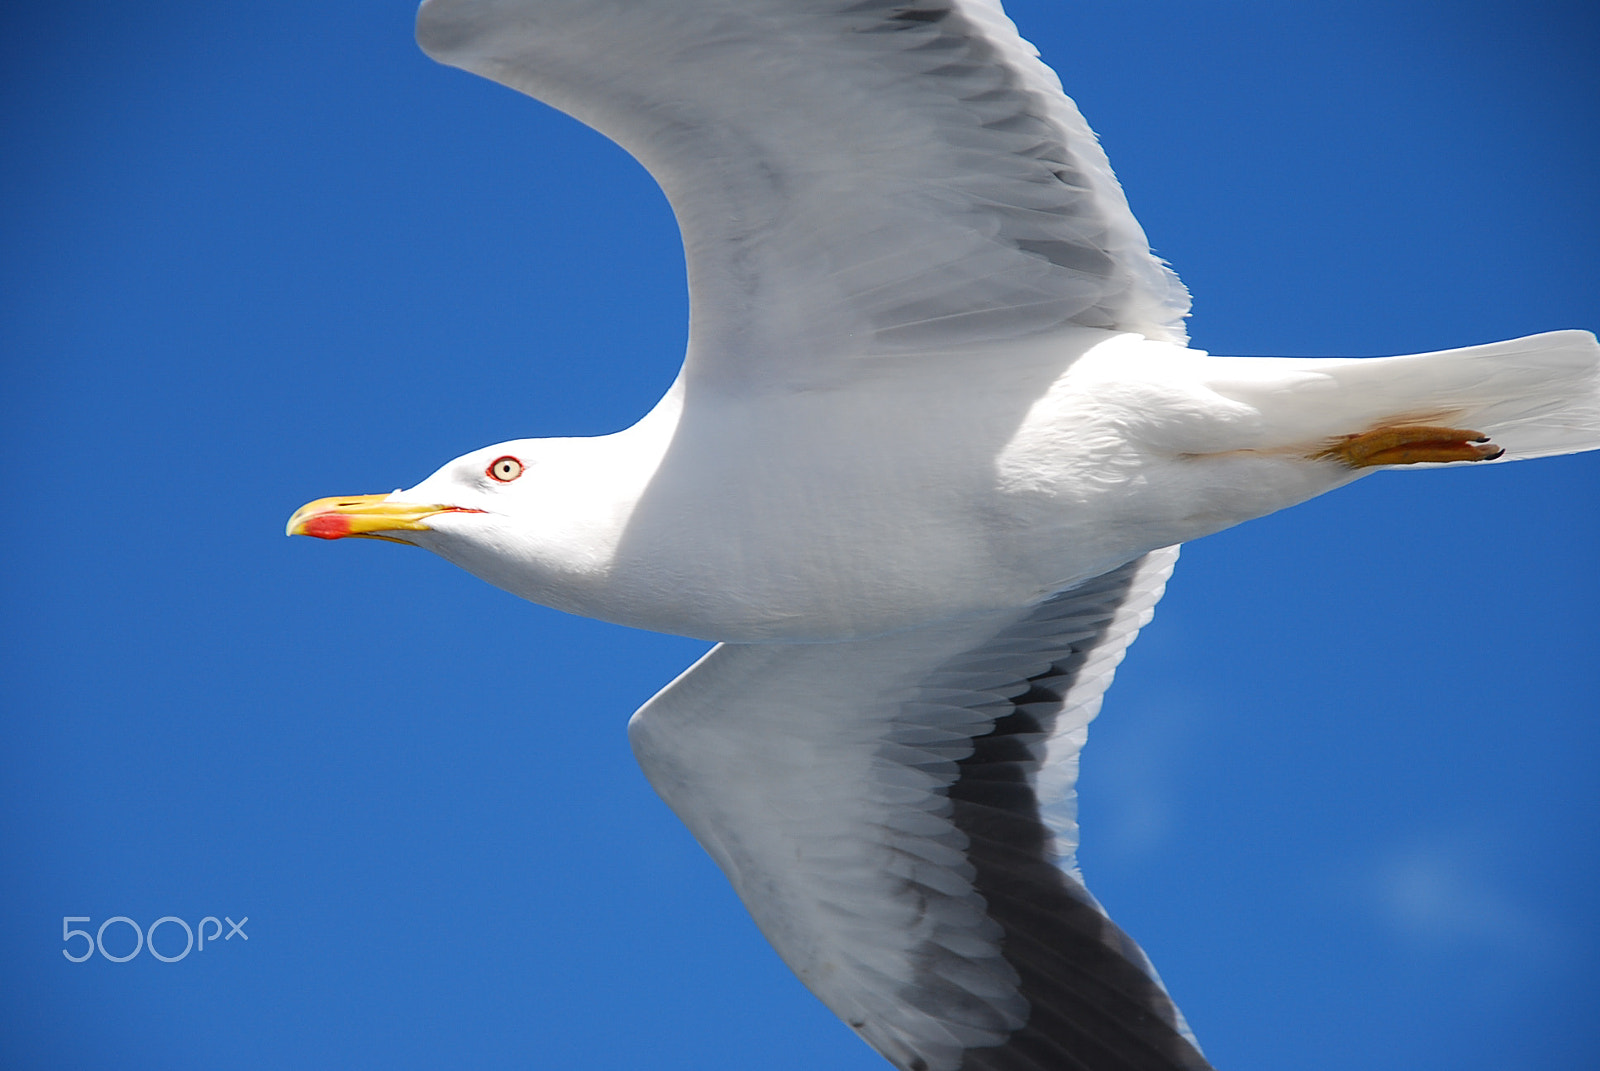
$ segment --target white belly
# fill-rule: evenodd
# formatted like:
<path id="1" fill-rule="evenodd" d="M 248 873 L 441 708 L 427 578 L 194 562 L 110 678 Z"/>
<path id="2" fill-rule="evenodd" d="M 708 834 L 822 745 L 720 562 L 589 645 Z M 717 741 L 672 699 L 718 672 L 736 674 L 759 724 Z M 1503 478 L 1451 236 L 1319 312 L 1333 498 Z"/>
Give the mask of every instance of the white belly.
<path id="1" fill-rule="evenodd" d="M 1059 357 L 1043 385 L 1014 375 L 986 396 L 974 391 L 970 365 L 951 369 L 969 385 L 957 388 L 925 373 L 914 395 L 887 376 L 883 390 L 801 393 L 743 402 L 718 413 L 690 413 L 644 491 L 620 534 L 602 591 L 564 608 L 639 627 L 731 641 L 832 640 L 885 633 L 955 616 L 1022 605 L 1106 571 L 1151 549 L 1195 538 L 1316 495 L 1351 478 L 1336 466 L 1295 455 L 1221 453 L 1243 445 L 1249 409 L 1214 395 L 1192 379 L 1173 381 L 1168 355 L 1184 351 L 1123 336 L 1061 372 Z M 1142 380 L 1136 353 L 1152 349 L 1161 360 L 1156 382 Z"/>

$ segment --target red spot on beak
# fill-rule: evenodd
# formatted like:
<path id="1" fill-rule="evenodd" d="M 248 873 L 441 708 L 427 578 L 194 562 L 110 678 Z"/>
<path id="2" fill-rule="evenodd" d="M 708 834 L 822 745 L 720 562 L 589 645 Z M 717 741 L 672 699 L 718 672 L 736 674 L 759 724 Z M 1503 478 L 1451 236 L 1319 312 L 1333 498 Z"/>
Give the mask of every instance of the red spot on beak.
<path id="1" fill-rule="evenodd" d="M 352 530 L 350 518 L 341 514 L 329 512 L 316 515 L 305 522 L 302 529 L 303 533 L 321 539 L 332 540 L 350 535 Z"/>

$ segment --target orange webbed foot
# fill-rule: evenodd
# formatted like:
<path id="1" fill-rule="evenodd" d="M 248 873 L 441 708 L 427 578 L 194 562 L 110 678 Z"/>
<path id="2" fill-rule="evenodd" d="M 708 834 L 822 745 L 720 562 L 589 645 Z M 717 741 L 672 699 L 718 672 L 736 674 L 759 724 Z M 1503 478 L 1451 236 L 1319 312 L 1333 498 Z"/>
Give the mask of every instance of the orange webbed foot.
<path id="1" fill-rule="evenodd" d="M 1362 468 L 1390 465 L 1492 460 L 1504 455 L 1504 449 L 1489 442 L 1487 437 L 1476 431 L 1430 426 L 1392 426 L 1340 438 L 1312 456 L 1337 460 L 1351 468 Z"/>

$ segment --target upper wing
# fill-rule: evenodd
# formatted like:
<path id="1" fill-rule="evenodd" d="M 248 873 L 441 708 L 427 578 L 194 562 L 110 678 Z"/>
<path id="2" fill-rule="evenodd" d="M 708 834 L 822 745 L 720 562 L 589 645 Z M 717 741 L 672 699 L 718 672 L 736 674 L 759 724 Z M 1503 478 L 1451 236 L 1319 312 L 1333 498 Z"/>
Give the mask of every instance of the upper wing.
<path id="1" fill-rule="evenodd" d="M 654 786 L 721 866 L 768 939 L 815 994 L 902 1071 L 1056 1071 L 1200 1071 L 1210 1068 L 1141 950 L 1111 922 L 1084 887 L 1076 869 L 1075 781 L 1079 749 L 1124 650 L 1151 615 L 1176 557 L 1176 547 L 1157 551 L 1030 609 L 843 644 L 719 646 L 641 709 L 629 724 L 634 751 Z"/>
<path id="2" fill-rule="evenodd" d="M 687 252 L 692 312 L 687 372 L 748 384 L 818 374 L 830 359 L 932 349 L 1021 337 L 1070 324 L 1131 331 L 1182 344 L 1189 297 L 1177 279 L 1151 252 L 1096 139 L 1057 81 L 993 0 L 426 0 L 418 17 L 418 41 L 432 57 L 514 87 L 574 116 L 620 143 L 658 179 L 676 212 Z"/>

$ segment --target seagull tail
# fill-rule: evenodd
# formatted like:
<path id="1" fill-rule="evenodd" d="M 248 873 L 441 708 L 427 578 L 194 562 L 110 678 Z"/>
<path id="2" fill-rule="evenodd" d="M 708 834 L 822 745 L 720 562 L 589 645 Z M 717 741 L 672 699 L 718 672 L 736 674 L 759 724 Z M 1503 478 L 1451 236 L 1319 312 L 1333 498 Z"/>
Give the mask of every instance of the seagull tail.
<path id="1" fill-rule="evenodd" d="M 1504 460 L 1517 460 L 1600 449 L 1600 345 L 1591 331 L 1565 330 L 1459 349 L 1383 358 L 1305 362 L 1300 366 L 1328 374 L 1337 384 L 1343 397 L 1355 401 L 1378 423 L 1442 424 L 1479 431 L 1505 449 Z"/>

